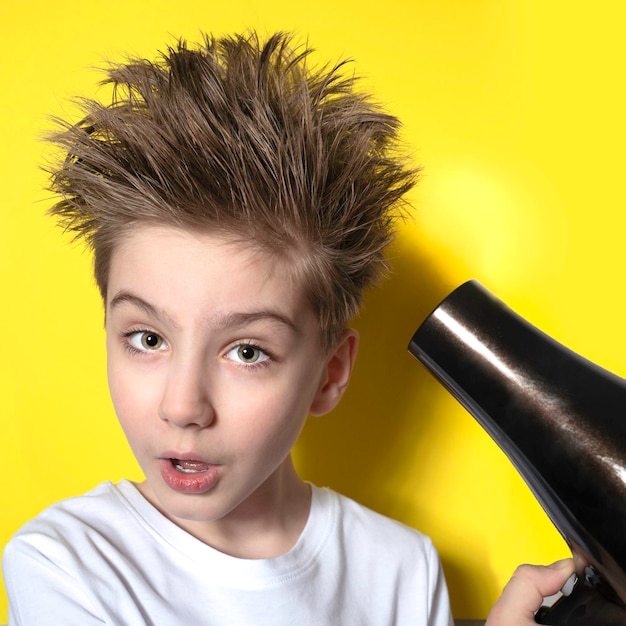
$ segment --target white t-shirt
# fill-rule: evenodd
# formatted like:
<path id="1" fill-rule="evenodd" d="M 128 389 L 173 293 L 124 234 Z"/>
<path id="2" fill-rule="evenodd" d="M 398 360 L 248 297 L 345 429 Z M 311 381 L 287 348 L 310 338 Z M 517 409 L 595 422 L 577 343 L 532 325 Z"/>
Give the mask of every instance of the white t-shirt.
<path id="1" fill-rule="evenodd" d="M 67 626 L 92 624 L 182 626 L 225 625 L 265 626 L 384 625 L 448 626 L 452 624 L 446 587 L 435 549 L 427 536 L 378 514 L 330 490 L 313 487 L 310 517 L 296 545 L 288 553 L 272 559 L 239 559 L 209 547 L 168 520 L 143 497 L 132 483 L 124 481 L 118 484 L 105 483 L 85 495 L 52 506 L 22 528 L 5 548 L 2 562 L 9 601 L 9 624 Z"/>

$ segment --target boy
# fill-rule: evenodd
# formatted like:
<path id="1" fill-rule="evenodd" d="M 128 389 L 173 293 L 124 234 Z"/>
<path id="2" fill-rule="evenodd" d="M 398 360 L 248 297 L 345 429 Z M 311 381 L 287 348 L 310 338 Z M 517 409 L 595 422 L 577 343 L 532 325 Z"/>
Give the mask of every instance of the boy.
<path id="1" fill-rule="evenodd" d="M 253 34 L 205 41 L 194 50 L 182 42 L 158 62 L 132 61 L 109 70 L 114 93 L 110 107 L 88 102 L 84 119 L 54 137 L 68 155 L 52 177 L 52 187 L 62 197 L 52 210 L 66 228 L 85 238 L 94 251 L 95 276 L 105 304 L 109 385 L 116 413 L 146 478 L 142 483 L 103 484 L 84 496 L 55 505 L 26 525 L 6 548 L 3 561 L 12 624 L 416 624 L 451 625 L 447 593 L 435 549 L 426 537 L 332 492 L 304 483 L 296 473 L 289 454 L 308 414 L 323 414 L 337 405 L 349 381 L 359 338 L 346 324 L 357 311 L 362 293 L 385 268 L 383 250 L 392 237 L 393 222 L 416 175 L 396 153 L 398 121 L 382 112 L 335 68 L 313 72 L 307 66 L 309 51 L 291 50 L 287 36 L 275 35 L 263 43 Z"/>

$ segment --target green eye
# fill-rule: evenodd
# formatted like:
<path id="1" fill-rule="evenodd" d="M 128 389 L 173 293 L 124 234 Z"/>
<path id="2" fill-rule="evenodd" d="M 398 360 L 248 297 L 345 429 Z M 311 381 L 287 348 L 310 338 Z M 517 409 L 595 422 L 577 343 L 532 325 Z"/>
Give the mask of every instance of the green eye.
<path id="1" fill-rule="evenodd" d="M 243 362 L 248 363 L 253 363 L 260 359 L 261 351 L 254 347 L 249 345 L 242 345 L 237 348 L 237 355 L 239 359 Z"/>
<path id="2" fill-rule="evenodd" d="M 257 346 L 246 343 L 244 344 L 240 344 L 230 349 L 226 356 L 229 359 L 241 364 L 250 365 L 255 365 L 260 364 L 266 361 L 270 358 L 266 352 Z"/>
<path id="3" fill-rule="evenodd" d="M 150 331 L 136 331 L 138 332 L 133 332 L 128 335 L 128 341 L 131 347 L 136 350 L 144 352 L 151 351 L 159 351 L 167 348 L 167 345 L 162 337 L 157 333 Z"/>
<path id="4" fill-rule="evenodd" d="M 148 350 L 158 350 L 163 343 L 163 339 L 158 335 L 154 333 L 146 332 L 141 334 L 141 339 L 140 339 L 142 347 Z"/>

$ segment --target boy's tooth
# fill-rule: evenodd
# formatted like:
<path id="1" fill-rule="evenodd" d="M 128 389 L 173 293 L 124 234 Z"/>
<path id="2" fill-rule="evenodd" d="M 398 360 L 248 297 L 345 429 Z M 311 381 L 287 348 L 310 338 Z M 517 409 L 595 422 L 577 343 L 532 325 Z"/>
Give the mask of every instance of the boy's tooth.
<path id="1" fill-rule="evenodd" d="M 208 464 L 200 461 L 186 461 L 175 459 L 173 459 L 173 462 L 175 469 L 184 473 L 197 473 L 205 471 L 208 469 Z"/>

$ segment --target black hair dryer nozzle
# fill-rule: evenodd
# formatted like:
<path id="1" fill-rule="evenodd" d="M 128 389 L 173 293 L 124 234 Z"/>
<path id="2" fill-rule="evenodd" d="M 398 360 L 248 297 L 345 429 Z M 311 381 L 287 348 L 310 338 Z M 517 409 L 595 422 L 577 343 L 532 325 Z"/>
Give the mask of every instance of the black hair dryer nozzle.
<path id="1" fill-rule="evenodd" d="M 550 608 L 544 607 L 535 615 L 537 623 L 573 626 L 626 626 L 626 381 L 579 356 L 537 329 L 511 310 L 476 281 L 469 281 L 452 292 L 419 327 L 408 348 L 481 424 L 515 466 L 572 550 L 578 578 L 573 590 Z"/>

